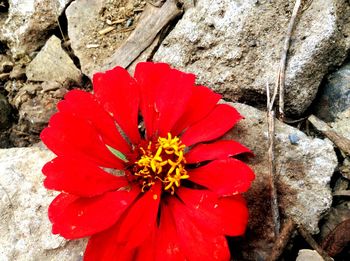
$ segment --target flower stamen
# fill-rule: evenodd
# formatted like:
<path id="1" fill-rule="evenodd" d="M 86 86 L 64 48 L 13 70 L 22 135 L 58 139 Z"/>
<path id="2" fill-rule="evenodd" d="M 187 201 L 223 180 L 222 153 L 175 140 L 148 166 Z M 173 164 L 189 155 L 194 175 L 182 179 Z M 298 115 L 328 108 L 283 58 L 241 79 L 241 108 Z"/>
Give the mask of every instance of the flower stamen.
<path id="1" fill-rule="evenodd" d="M 171 195 L 175 193 L 175 188 L 181 186 L 181 180 L 188 179 L 189 177 L 185 168 L 186 161 L 184 155 L 185 146 L 177 136 L 173 137 L 169 132 L 166 138 L 159 137 L 156 144 L 154 144 L 150 141 L 146 149 L 140 147 L 141 156 L 140 159 L 135 162 L 138 170 L 133 174 L 141 178 L 142 189 L 143 193 L 145 191 L 154 184 L 156 179 L 160 180 L 163 184 L 163 189 L 166 191 L 170 191 Z"/>

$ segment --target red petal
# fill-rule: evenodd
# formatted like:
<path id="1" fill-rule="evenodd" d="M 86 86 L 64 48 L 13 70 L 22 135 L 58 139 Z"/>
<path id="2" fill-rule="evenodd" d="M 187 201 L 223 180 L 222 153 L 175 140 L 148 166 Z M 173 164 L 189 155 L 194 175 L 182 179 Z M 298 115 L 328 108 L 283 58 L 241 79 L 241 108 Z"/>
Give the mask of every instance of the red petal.
<path id="1" fill-rule="evenodd" d="M 67 113 L 59 112 L 52 116 L 49 122 L 49 127 L 43 130 L 40 136 L 45 145 L 54 152 L 57 156 L 65 156 L 75 158 L 80 158 L 92 161 L 102 166 L 113 168 L 122 169 L 123 165 L 121 161 L 109 151 L 101 139 L 95 128 L 89 123 L 80 118 Z"/>
<path id="2" fill-rule="evenodd" d="M 199 226 L 191 219 L 187 213 L 186 206 L 181 203 L 177 200 L 172 200 L 171 205 L 173 209 L 173 214 L 176 225 L 177 235 L 178 235 L 181 248 L 184 252 L 185 255 L 188 260 L 192 260 L 211 261 L 215 260 L 226 261 L 230 260 L 230 255 L 225 237 L 221 235 L 218 236 L 208 233 L 207 229 L 203 228 Z"/>
<path id="3" fill-rule="evenodd" d="M 155 120 L 157 115 L 156 110 L 155 102 L 157 93 L 159 88 L 162 88 L 160 84 L 164 76 L 168 73 L 170 69 L 169 65 L 164 63 L 159 63 L 141 62 L 136 65 L 134 76 L 140 87 L 140 93 L 141 97 L 140 106 L 141 112 L 144 119 L 147 137 L 151 138 L 155 131 Z"/>
<path id="4" fill-rule="evenodd" d="M 236 159 L 231 158 L 226 160 L 217 160 L 207 164 L 205 166 L 194 169 L 189 172 L 190 180 L 205 187 L 221 196 L 233 195 L 247 191 L 251 183 L 255 176 L 253 172 L 247 165 L 240 161 Z"/>
<path id="5" fill-rule="evenodd" d="M 140 97 L 139 92 L 139 87 L 135 81 L 123 67 L 115 67 L 115 68 L 104 73 L 96 73 L 93 77 L 94 92 L 97 99 L 104 107 L 107 112 L 111 113 L 121 128 L 132 142 L 137 144 L 140 140 L 140 135 L 138 129 L 138 114 Z"/>
<path id="6" fill-rule="evenodd" d="M 181 250 L 173 217 L 168 206 L 163 204 L 161 209 L 160 224 L 157 235 L 156 248 L 156 254 L 155 261 L 161 261 L 165 260 L 170 261 L 184 261 L 186 260 Z"/>
<path id="7" fill-rule="evenodd" d="M 197 145 L 190 150 L 185 156 L 187 163 L 198 163 L 203 161 L 223 159 L 243 153 L 252 153 L 249 149 L 242 145 L 238 142 L 231 140 L 220 140 L 210 144 L 201 144 Z"/>
<path id="8" fill-rule="evenodd" d="M 44 165 L 42 172 L 47 176 L 44 182 L 46 188 L 69 193 L 72 194 L 85 197 L 89 197 L 99 195 L 105 192 L 117 189 L 129 185 L 125 177 L 118 177 L 104 171 L 96 165 L 88 161 L 74 159 L 67 157 L 58 157 Z"/>
<path id="9" fill-rule="evenodd" d="M 186 205 L 189 211 L 189 215 L 199 224 L 203 227 L 210 229 L 213 233 L 217 233 L 219 235 L 226 235 L 233 236 L 242 235 L 245 231 L 248 220 L 248 211 L 244 199 L 239 195 L 228 197 L 220 198 L 215 194 L 207 190 L 198 190 L 182 188 L 178 190 L 177 194 Z"/>
<path id="10" fill-rule="evenodd" d="M 154 229 L 149 237 L 144 241 L 142 245 L 137 248 L 137 254 L 135 258 L 134 257 L 134 261 L 143 261 L 147 260 L 154 261 L 155 259 L 155 249 L 159 247 L 156 244 L 155 239 L 156 229 Z"/>
<path id="11" fill-rule="evenodd" d="M 68 239 L 74 239 L 92 235 L 111 227 L 119 218 L 124 211 L 131 203 L 138 194 L 133 190 L 131 191 L 124 191 L 108 192 L 103 195 L 92 198 L 78 198 L 75 196 L 64 194 L 62 193 L 53 200 L 48 210 L 50 219 L 53 224 L 52 232 L 55 234 L 59 234 Z"/>
<path id="12" fill-rule="evenodd" d="M 159 183 L 154 184 L 150 190 L 146 192 L 141 196 L 139 200 L 134 203 L 127 212 L 125 216 L 121 221 L 120 228 L 118 236 L 118 242 L 125 243 L 127 248 L 133 248 L 138 246 L 142 244 L 146 238 L 148 238 L 151 233 L 156 227 L 156 220 L 157 218 L 160 199 L 161 187 Z"/>
<path id="13" fill-rule="evenodd" d="M 181 137 L 182 142 L 187 146 L 190 146 L 196 143 L 213 140 L 221 136 L 229 130 L 235 125 L 237 121 L 243 117 L 233 107 L 225 104 L 218 104 L 210 113 L 209 115 L 197 123 L 189 127 Z"/>
<path id="14" fill-rule="evenodd" d="M 220 198 L 219 203 L 219 207 L 222 212 L 222 220 L 224 227 L 224 231 L 226 235 L 231 236 L 238 236 L 244 234 L 247 226 L 249 213 L 244 198 L 240 195 L 236 195 L 231 197 L 226 197 Z"/>
<path id="15" fill-rule="evenodd" d="M 113 226 L 113 227 L 98 234 L 94 235 L 89 239 L 84 256 L 84 261 L 133 261 L 136 253 L 135 249 L 129 250 L 123 245 L 116 243 L 116 238 L 119 228 L 118 224 Z"/>
<path id="16" fill-rule="evenodd" d="M 218 196 L 214 193 L 207 190 L 198 190 L 192 189 L 182 188 L 177 191 L 177 194 L 185 204 L 188 208 L 188 212 L 192 219 L 194 219 L 201 227 L 206 228 L 213 234 L 221 235 L 225 234 L 224 231 L 224 225 L 222 222 L 221 212 L 219 208 L 218 201 L 219 201 Z"/>
<path id="17" fill-rule="evenodd" d="M 148 137 L 151 137 L 158 130 L 158 136 L 164 137 L 172 128 L 176 122 L 182 115 L 191 96 L 193 87 L 195 80 L 195 75 L 184 73 L 175 69 L 171 69 L 163 64 L 145 63 L 139 63 L 135 70 L 135 77 L 140 85 L 142 94 L 141 107 L 145 122 Z"/>
<path id="18" fill-rule="evenodd" d="M 70 113 L 85 120 L 90 122 L 97 130 L 103 139 L 105 143 L 114 148 L 124 153 L 130 152 L 130 147 L 128 144 L 118 131 L 114 120 L 102 107 L 95 99 L 95 97 L 90 93 L 84 91 L 78 90 L 72 90 L 65 95 L 65 100 L 59 102 L 57 106 L 59 111 L 66 112 Z"/>
<path id="19" fill-rule="evenodd" d="M 217 103 L 221 99 L 221 95 L 217 94 L 207 87 L 203 86 L 193 86 L 192 91 L 193 89 L 192 95 L 188 103 L 185 111 L 182 116 L 177 122 L 171 132 L 175 135 L 179 134 L 188 127 L 192 125 L 202 119 L 210 113 L 213 109 Z"/>

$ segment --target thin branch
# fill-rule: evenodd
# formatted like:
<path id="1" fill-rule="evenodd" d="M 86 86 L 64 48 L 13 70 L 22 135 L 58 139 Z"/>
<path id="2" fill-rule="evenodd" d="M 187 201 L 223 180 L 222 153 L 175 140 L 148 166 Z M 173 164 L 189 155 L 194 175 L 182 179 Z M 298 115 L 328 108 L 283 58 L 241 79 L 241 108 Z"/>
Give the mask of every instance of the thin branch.
<path id="1" fill-rule="evenodd" d="M 267 83 L 266 87 L 267 99 L 267 109 L 268 137 L 268 151 L 269 173 L 269 182 L 271 190 L 271 204 L 272 216 L 274 224 L 274 229 L 275 237 L 277 237 L 279 233 L 280 227 L 280 221 L 278 205 L 277 194 L 276 185 L 275 187 L 276 181 L 276 175 L 275 152 L 274 148 L 275 144 L 275 112 L 273 108 L 274 104 L 274 98 L 271 99 L 269 87 Z M 276 92 L 275 88 L 273 95 L 275 97 Z"/>
<path id="2" fill-rule="evenodd" d="M 299 233 L 312 248 L 317 251 L 320 256 L 326 261 L 332 261 L 334 260 L 330 257 L 329 256 L 326 251 L 324 251 L 312 237 L 306 230 L 303 226 L 298 226 L 298 231 Z"/>
<path id="3" fill-rule="evenodd" d="M 291 218 L 289 218 L 285 224 L 283 226 L 279 235 L 276 240 L 270 255 L 267 259 L 266 261 L 274 261 L 278 260 L 290 239 L 291 235 L 295 229 L 296 227 L 295 223 L 293 222 Z"/>
<path id="4" fill-rule="evenodd" d="M 288 27 L 284 43 L 284 45 L 281 58 L 280 63 L 277 81 L 277 85 L 279 86 L 279 117 L 282 121 L 284 118 L 284 105 L 285 83 L 285 76 L 287 60 L 287 55 L 289 50 L 291 38 L 295 23 L 301 4 L 301 0 L 296 0 Z"/>
<path id="5" fill-rule="evenodd" d="M 315 116 L 314 115 L 310 115 L 308 119 L 318 131 L 319 131 L 323 134 L 330 140 L 341 150 L 350 157 L 350 140 L 343 136 L 337 133 L 335 130 L 328 126 L 328 124 L 319 119 Z"/>

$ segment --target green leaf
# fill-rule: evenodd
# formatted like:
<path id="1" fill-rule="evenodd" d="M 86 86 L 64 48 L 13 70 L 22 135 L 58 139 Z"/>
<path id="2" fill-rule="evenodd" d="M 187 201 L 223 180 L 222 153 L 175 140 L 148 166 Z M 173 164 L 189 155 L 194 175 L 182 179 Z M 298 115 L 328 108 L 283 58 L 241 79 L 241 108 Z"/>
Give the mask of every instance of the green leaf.
<path id="1" fill-rule="evenodd" d="M 125 162 L 129 162 L 128 161 L 125 155 L 119 151 L 108 145 L 106 145 L 106 146 L 112 154 L 119 158 L 120 159 Z"/>

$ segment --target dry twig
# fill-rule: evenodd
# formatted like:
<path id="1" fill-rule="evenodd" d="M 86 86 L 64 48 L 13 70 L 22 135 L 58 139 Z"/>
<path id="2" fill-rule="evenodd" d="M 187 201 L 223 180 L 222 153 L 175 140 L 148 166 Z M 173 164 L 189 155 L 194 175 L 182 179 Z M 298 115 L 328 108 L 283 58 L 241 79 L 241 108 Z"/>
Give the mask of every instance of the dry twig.
<path id="1" fill-rule="evenodd" d="M 161 30 L 182 13 L 182 9 L 179 9 L 176 3 L 176 0 L 166 0 L 164 4 L 159 7 L 155 7 L 152 5 L 148 5 L 145 9 L 136 27 L 125 42 L 118 48 L 115 52 L 105 63 L 99 70 L 106 70 L 116 66 L 117 65 L 126 68 L 147 48 L 151 45 Z M 151 1 L 154 3 L 156 1 Z"/>
<path id="2" fill-rule="evenodd" d="M 267 259 L 266 261 L 277 261 L 280 256 L 285 248 L 285 247 L 289 241 L 290 237 L 296 226 L 294 222 L 293 222 L 291 218 L 289 218 L 285 224 L 283 226 L 279 235 L 276 240 L 270 255 Z"/>
<path id="3" fill-rule="evenodd" d="M 299 233 L 312 248 L 317 251 L 320 256 L 326 261 L 332 261 L 334 260 L 330 257 L 329 256 L 326 251 L 324 251 L 312 237 L 306 230 L 304 227 L 299 225 L 298 227 L 298 231 Z"/>
<path id="4" fill-rule="evenodd" d="M 284 45 L 281 58 L 280 63 L 277 80 L 276 81 L 276 86 L 279 90 L 279 119 L 284 120 L 284 105 L 285 83 L 285 75 L 287 60 L 287 56 L 290 45 L 290 42 L 295 23 L 301 4 L 301 0 L 296 0 L 288 27 L 284 43 Z"/>
<path id="5" fill-rule="evenodd" d="M 319 119 L 315 116 L 311 115 L 308 119 L 318 131 L 319 131 L 323 134 L 330 140 L 341 150 L 350 157 L 350 140 L 343 136 L 339 134 L 330 127 L 329 128 L 328 124 Z"/>
<path id="6" fill-rule="evenodd" d="M 267 97 L 267 110 L 268 133 L 268 152 L 269 172 L 269 176 L 270 180 L 269 180 L 271 191 L 271 203 L 272 215 L 274 226 L 275 237 L 277 237 L 279 233 L 280 227 L 280 221 L 278 205 L 277 196 L 277 191 L 275 186 L 276 182 L 276 172 L 275 155 L 274 151 L 275 135 L 275 112 L 273 107 L 274 105 L 276 94 L 276 90 L 275 88 L 271 100 L 269 87 L 267 83 L 266 89 Z"/>

